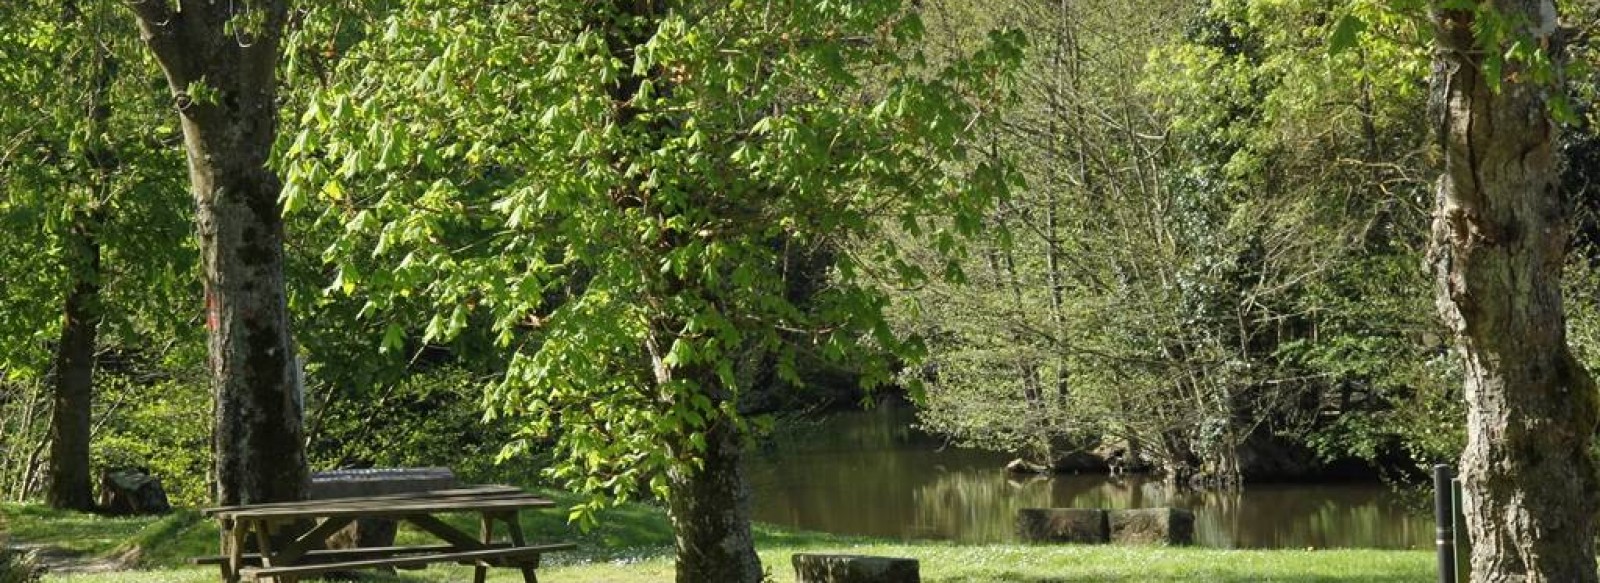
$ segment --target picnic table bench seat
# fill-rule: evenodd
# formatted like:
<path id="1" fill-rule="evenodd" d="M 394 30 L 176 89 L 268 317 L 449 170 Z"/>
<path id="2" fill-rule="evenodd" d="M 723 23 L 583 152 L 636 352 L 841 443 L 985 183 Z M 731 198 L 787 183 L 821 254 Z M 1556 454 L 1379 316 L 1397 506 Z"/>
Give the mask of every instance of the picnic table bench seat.
<path id="1" fill-rule="evenodd" d="M 336 561 L 357 560 L 411 554 L 446 552 L 456 547 L 448 544 L 349 548 L 347 549 L 323 549 L 307 551 L 302 557 L 308 561 Z M 188 558 L 187 563 L 194 565 L 221 565 L 231 560 L 228 555 L 221 554 Z M 261 554 L 257 552 L 241 554 L 242 561 L 254 566 L 260 566 Z M 484 545 L 493 548 L 509 547 L 510 543 L 501 542 Z"/>
<path id="2" fill-rule="evenodd" d="M 487 567 L 515 566 L 520 567 L 537 567 L 540 555 L 547 552 L 573 549 L 577 546 L 572 543 L 556 543 L 552 544 L 525 546 L 513 546 L 477 551 L 437 552 L 429 554 L 393 556 L 373 559 L 320 563 L 310 563 L 281 567 L 247 567 L 241 570 L 241 577 L 252 581 L 266 578 L 303 577 L 338 571 L 348 571 L 386 567 L 417 567 L 438 563 L 454 563 Z"/>

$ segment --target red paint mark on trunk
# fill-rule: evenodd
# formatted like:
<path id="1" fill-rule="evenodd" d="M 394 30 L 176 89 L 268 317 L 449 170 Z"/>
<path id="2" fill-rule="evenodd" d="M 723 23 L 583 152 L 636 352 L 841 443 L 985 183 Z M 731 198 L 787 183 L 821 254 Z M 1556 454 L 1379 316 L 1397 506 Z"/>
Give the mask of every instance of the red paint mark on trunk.
<path id="1" fill-rule="evenodd" d="M 219 310 L 214 292 L 208 286 L 205 293 L 206 328 L 210 331 L 216 331 L 220 324 L 220 317 Z"/>

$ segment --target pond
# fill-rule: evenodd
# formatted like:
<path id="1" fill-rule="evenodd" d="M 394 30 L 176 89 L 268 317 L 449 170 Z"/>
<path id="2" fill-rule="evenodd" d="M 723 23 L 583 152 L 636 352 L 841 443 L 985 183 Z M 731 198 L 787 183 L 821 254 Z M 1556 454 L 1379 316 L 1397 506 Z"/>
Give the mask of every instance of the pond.
<path id="1" fill-rule="evenodd" d="M 911 428 L 915 413 L 904 407 L 883 406 L 873 411 L 841 413 L 786 431 L 748 456 L 747 471 L 755 493 L 755 518 L 759 521 L 823 532 L 907 539 L 938 539 L 977 544 L 1012 541 L 1015 510 L 1032 507 L 1127 508 L 1173 506 L 1195 511 L 1197 544 L 1217 548 L 1359 548 L 1410 549 L 1432 548 L 1432 521 L 1425 511 L 1407 505 L 1385 485 L 1373 483 L 1301 484 L 1252 484 L 1237 492 L 1173 492 L 1156 480 L 1133 476 L 1114 480 L 1103 475 L 1071 475 L 1017 479 L 1000 470 L 1009 457 L 989 452 L 942 447 L 942 441 Z"/>

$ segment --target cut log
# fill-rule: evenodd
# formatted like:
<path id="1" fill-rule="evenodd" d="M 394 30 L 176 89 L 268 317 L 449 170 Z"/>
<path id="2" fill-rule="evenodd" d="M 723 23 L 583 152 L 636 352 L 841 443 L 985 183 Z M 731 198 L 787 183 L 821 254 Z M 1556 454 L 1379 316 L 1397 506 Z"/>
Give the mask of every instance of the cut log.
<path id="1" fill-rule="evenodd" d="M 1022 542 L 1043 543 L 1103 544 L 1109 541 L 1109 528 L 1105 511 L 1097 509 L 1055 508 L 1029 508 L 1019 510 L 1017 517 L 1017 534 Z"/>
<path id="2" fill-rule="evenodd" d="M 1193 544 L 1195 518 L 1193 512 L 1185 509 L 1163 507 L 1140 509 L 1118 509 L 1108 511 L 1108 519 L 1111 542 L 1131 544 L 1153 544 L 1186 545 Z"/>
<path id="3" fill-rule="evenodd" d="M 915 559 L 850 555 L 806 554 L 793 554 L 792 563 L 796 571 L 797 583 L 920 583 L 919 563 Z"/>

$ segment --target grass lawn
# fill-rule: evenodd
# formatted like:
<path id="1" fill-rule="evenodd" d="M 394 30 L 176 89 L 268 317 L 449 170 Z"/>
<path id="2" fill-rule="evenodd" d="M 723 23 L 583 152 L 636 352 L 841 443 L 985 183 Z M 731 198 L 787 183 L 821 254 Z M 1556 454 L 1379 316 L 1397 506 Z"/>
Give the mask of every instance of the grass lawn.
<path id="1" fill-rule="evenodd" d="M 1423 551 L 1324 550 L 1314 551 L 1240 551 L 1191 548 L 1102 546 L 959 545 L 933 542 L 908 543 L 792 531 L 757 525 L 757 537 L 762 559 L 775 582 L 793 582 L 790 556 L 797 552 L 832 552 L 919 558 L 924 581 L 1050 583 L 1076 581 L 1183 582 L 1427 582 L 1433 579 L 1433 554 Z M 46 576 L 45 582 L 100 583 L 213 583 L 219 580 L 216 569 L 182 566 L 185 557 L 215 552 L 217 537 L 214 526 L 191 511 L 160 518 L 112 519 L 52 511 L 35 506 L 0 505 L 0 531 L 8 531 L 14 543 L 46 543 L 91 557 L 121 556 L 137 549 L 136 570 L 98 574 Z M 585 534 L 566 524 L 562 510 L 524 512 L 523 522 L 532 540 L 562 540 L 579 543 L 577 551 L 548 555 L 539 580 L 546 583 L 636 583 L 672 581 L 671 532 L 660 509 L 635 504 L 609 513 L 601 526 Z M 439 566 L 394 577 L 371 576 L 365 580 L 438 583 L 470 580 L 470 567 Z M 508 569 L 491 570 L 491 582 L 521 582 L 520 575 Z M 399 543 L 431 542 L 424 534 L 402 530 Z M 454 517 L 458 525 L 477 531 L 471 516 Z M 560 501 L 573 501 L 559 494 L 548 493 Z"/>

